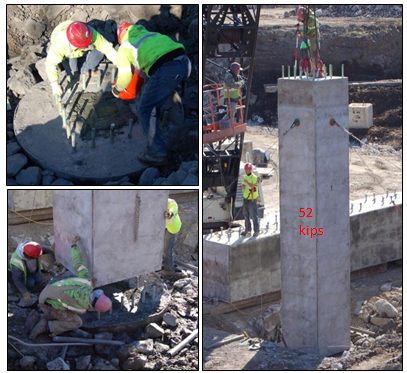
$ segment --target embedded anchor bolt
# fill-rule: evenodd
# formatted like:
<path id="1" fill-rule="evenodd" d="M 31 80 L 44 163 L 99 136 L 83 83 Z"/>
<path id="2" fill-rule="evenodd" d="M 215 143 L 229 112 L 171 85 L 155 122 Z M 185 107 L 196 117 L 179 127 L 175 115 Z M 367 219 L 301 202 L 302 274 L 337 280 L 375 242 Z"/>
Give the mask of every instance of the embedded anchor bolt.
<path id="1" fill-rule="evenodd" d="M 213 229 L 210 229 L 210 233 L 212 237 L 213 231 Z"/>
<path id="2" fill-rule="evenodd" d="M 396 200 L 397 196 L 396 189 L 394 189 L 394 197 Z"/>
<path id="3" fill-rule="evenodd" d="M 388 189 L 386 193 L 386 198 L 388 198 L 389 194 L 389 193 Z"/>
<path id="4" fill-rule="evenodd" d="M 267 222 L 266 227 L 267 232 L 269 228 L 269 222 Z M 239 233 L 240 233 L 240 232 L 239 231 Z"/>
<path id="5" fill-rule="evenodd" d="M 223 227 L 221 227 L 221 232 L 220 234 L 222 237 L 223 233 Z"/>
<path id="6" fill-rule="evenodd" d="M 382 196 L 382 202 L 381 206 L 385 205 L 384 204 L 384 196 Z"/>
<path id="7" fill-rule="evenodd" d="M 360 203 L 360 208 L 359 213 L 362 209 L 362 203 Z"/>
<path id="8" fill-rule="evenodd" d="M 351 211 L 350 211 L 352 214 L 353 210 L 353 203 L 351 203 Z"/>
<path id="9" fill-rule="evenodd" d="M 365 199 L 364 203 L 368 202 L 367 201 L 367 194 L 365 194 Z"/>
<path id="10" fill-rule="evenodd" d="M 339 128 L 339 125 L 335 120 L 334 118 L 331 118 L 329 122 L 330 126 L 338 126 Z"/>

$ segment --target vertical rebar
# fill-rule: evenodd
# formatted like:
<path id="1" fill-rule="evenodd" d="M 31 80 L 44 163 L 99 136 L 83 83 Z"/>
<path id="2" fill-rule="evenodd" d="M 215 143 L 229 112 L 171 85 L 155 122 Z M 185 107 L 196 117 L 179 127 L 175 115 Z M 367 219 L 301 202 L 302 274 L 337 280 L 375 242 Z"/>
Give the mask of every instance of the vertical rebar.
<path id="1" fill-rule="evenodd" d="M 123 297 L 122 295 L 121 300 L 120 310 L 123 310 L 124 296 Z"/>
<path id="2" fill-rule="evenodd" d="M 57 105 L 59 102 L 59 95 L 55 95 L 56 103 Z"/>
<path id="3" fill-rule="evenodd" d="M 71 136 L 71 128 L 69 124 L 68 123 L 66 127 L 66 132 L 67 138 L 68 140 Z"/>
<path id="4" fill-rule="evenodd" d="M 96 128 L 92 128 L 91 131 L 91 148 L 95 148 L 95 142 L 96 132 Z"/>
<path id="5" fill-rule="evenodd" d="M 114 142 L 114 131 L 115 125 L 113 122 L 110 127 L 110 143 L 113 144 Z"/>
<path id="6" fill-rule="evenodd" d="M 284 65 L 282 65 L 282 78 L 286 77 L 284 75 Z"/>
<path id="7" fill-rule="evenodd" d="M 136 276 L 136 289 L 140 288 L 139 287 L 139 276 Z"/>
<path id="8" fill-rule="evenodd" d="M 351 203 L 351 211 L 350 211 L 352 214 L 353 210 L 353 203 Z"/>
<path id="9" fill-rule="evenodd" d="M 290 71 L 291 73 L 290 69 L 290 65 L 288 65 L 288 79 L 290 79 Z"/>
<path id="10" fill-rule="evenodd" d="M 394 189 L 394 197 L 396 200 L 397 196 L 397 191 L 398 190 Z"/>
<path id="11" fill-rule="evenodd" d="M 223 227 L 221 227 L 221 234 L 220 234 L 222 237 L 223 233 Z"/>
<path id="12" fill-rule="evenodd" d="M 386 193 L 386 197 L 387 199 L 389 195 L 389 191 L 387 189 Z"/>
<path id="13" fill-rule="evenodd" d="M 365 201 L 364 201 L 366 204 L 367 200 L 367 194 L 365 194 Z"/>
<path id="14" fill-rule="evenodd" d="M 324 80 L 326 80 L 327 72 L 325 63 L 323 66 L 324 72 Z"/>
<path id="15" fill-rule="evenodd" d="M 333 68 L 332 64 L 329 65 L 330 75 L 331 80 L 332 79 L 333 73 Z"/>
<path id="16" fill-rule="evenodd" d="M 312 80 L 315 81 L 315 70 L 313 70 L 312 75 Z"/>
<path id="17" fill-rule="evenodd" d="M 134 304 L 135 292 L 133 292 L 131 296 L 131 308 L 134 308 Z"/>
<path id="18" fill-rule="evenodd" d="M 58 104 L 59 114 L 62 114 L 62 101 L 60 96 L 56 96 L 58 97 Z"/>
<path id="19" fill-rule="evenodd" d="M 76 134 L 74 131 L 71 135 L 71 141 L 73 152 L 76 152 Z"/>
<path id="20" fill-rule="evenodd" d="M 341 67 L 342 78 L 344 78 L 344 64 L 342 64 Z"/>
<path id="21" fill-rule="evenodd" d="M 112 67 L 111 80 L 111 84 L 113 85 L 115 80 L 116 70 L 114 66 Z"/>
<path id="22" fill-rule="evenodd" d="M 295 65 L 294 68 L 294 79 L 296 80 L 297 69 L 297 65 Z"/>
<path id="23" fill-rule="evenodd" d="M 142 303 L 145 303 L 145 299 L 146 287 L 146 282 L 144 279 L 144 285 L 142 293 Z"/>
<path id="24" fill-rule="evenodd" d="M 66 120 L 66 109 L 64 106 L 62 109 L 62 116 L 63 124 L 63 128 L 66 128 L 67 123 Z"/>
<path id="25" fill-rule="evenodd" d="M 303 68 L 299 67 L 299 79 L 302 80 L 302 69 Z"/>
<path id="26" fill-rule="evenodd" d="M 362 209 L 362 203 L 360 203 L 360 208 L 359 213 Z"/>
<path id="27" fill-rule="evenodd" d="M 83 89 L 85 92 L 86 88 L 86 73 L 83 73 L 82 76 Z"/>
<path id="28" fill-rule="evenodd" d="M 307 67 L 306 72 L 306 79 L 308 79 L 309 75 L 309 71 Z"/>
<path id="29" fill-rule="evenodd" d="M 98 68 L 97 75 L 98 73 L 97 77 L 98 81 L 97 79 L 97 86 L 100 87 L 101 85 L 101 70 L 99 69 Z"/>
<path id="30" fill-rule="evenodd" d="M 134 120 L 133 118 L 129 120 L 129 127 L 128 134 L 128 138 L 131 138 L 132 137 L 131 133 L 132 135 L 132 131 Z"/>

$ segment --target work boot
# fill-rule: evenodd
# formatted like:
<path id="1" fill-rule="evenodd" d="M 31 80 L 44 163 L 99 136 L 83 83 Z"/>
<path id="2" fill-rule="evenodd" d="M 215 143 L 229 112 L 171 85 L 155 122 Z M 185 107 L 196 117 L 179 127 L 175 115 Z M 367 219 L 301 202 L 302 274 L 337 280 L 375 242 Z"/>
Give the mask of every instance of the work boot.
<path id="1" fill-rule="evenodd" d="M 254 232 L 253 237 L 258 237 L 260 234 L 260 232 Z"/>
<path id="2" fill-rule="evenodd" d="M 187 277 L 187 275 L 182 271 L 169 271 L 161 270 L 160 273 L 163 277 L 172 282 L 174 282 L 183 278 Z"/>
<path id="3" fill-rule="evenodd" d="M 28 339 L 33 340 L 39 335 L 45 333 L 50 330 L 49 329 L 48 324 L 48 320 L 43 316 L 41 316 L 41 318 L 31 331 L 31 332 Z"/>
<path id="4" fill-rule="evenodd" d="M 138 159 L 145 164 L 151 165 L 154 166 L 159 166 L 167 164 L 167 157 L 165 156 L 153 156 L 147 153 L 141 153 L 138 155 Z"/>
<path id="5" fill-rule="evenodd" d="M 251 233 L 251 232 L 244 230 L 246 231 L 242 231 L 241 234 L 243 236 L 245 236 Z"/>

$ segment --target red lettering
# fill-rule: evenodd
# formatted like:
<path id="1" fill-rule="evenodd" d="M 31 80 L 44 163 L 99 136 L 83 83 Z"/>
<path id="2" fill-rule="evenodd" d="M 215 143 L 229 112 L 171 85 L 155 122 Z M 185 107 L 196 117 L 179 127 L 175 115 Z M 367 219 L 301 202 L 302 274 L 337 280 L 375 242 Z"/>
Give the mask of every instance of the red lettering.
<path id="1" fill-rule="evenodd" d="M 316 228 L 311 228 L 311 238 L 316 235 L 318 235 L 318 229 Z"/>
<path id="2" fill-rule="evenodd" d="M 308 213 L 307 217 L 312 217 L 311 212 L 312 214 L 312 209 L 311 208 L 307 208 L 307 210 L 310 210 L 309 215 Z"/>
<path id="3" fill-rule="evenodd" d="M 300 227 L 300 235 L 303 235 L 301 234 L 306 235 L 303 231 L 305 230 L 305 226 L 302 230 L 301 228 L 301 224 Z"/>
<path id="4" fill-rule="evenodd" d="M 305 213 L 304 208 L 300 208 L 300 212 L 304 213 L 302 214 L 304 215 L 299 215 L 299 217 L 305 217 Z"/>
<path id="5" fill-rule="evenodd" d="M 323 232 L 323 228 L 319 228 L 319 232 L 321 232 L 318 234 L 322 236 L 324 233 Z"/>

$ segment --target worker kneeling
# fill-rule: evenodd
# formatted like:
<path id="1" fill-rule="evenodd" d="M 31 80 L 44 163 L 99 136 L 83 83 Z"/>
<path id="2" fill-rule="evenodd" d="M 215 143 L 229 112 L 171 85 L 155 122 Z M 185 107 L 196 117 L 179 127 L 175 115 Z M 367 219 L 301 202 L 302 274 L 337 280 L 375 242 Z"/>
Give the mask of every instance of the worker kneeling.
<path id="1" fill-rule="evenodd" d="M 78 328 L 83 324 L 80 315 L 85 314 L 87 310 L 94 311 L 107 312 L 112 306 L 111 300 L 105 295 L 102 290 L 94 290 L 94 283 L 91 278 L 89 272 L 84 263 L 81 252 L 77 245 L 79 238 L 77 237 L 72 241 L 71 254 L 74 268 L 78 276 L 58 281 L 50 285 L 47 285 L 41 293 L 39 299 L 39 305 L 44 315 L 30 333 L 29 339 L 34 340 L 38 335 L 49 332 L 52 337 Z"/>

